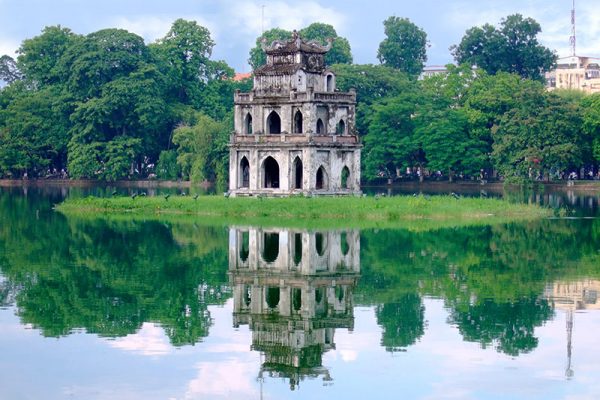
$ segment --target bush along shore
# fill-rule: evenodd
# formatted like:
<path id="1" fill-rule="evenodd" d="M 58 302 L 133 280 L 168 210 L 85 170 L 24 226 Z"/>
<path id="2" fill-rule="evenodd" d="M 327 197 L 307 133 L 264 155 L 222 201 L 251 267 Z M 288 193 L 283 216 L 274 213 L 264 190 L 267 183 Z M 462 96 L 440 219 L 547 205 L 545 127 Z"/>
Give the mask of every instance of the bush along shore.
<path id="1" fill-rule="evenodd" d="M 484 225 L 548 217 L 552 214 L 552 210 L 534 205 L 512 203 L 499 199 L 471 198 L 452 196 L 405 196 L 383 197 L 318 197 L 308 198 L 300 197 L 278 198 L 229 198 L 217 196 L 164 196 L 152 197 L 134 196 L 106 198 L 93 197 L 81 198 L 70 198 L 55 207 L 58 211 L 69 216 L 84 218 L 93 218 L 97 217 L 190 220 L 198 223 L 232 225 L 241 224 L 270 226 L 316 228 L 405 228 L 414 230 L 431 229 L 451 226 Z"/>

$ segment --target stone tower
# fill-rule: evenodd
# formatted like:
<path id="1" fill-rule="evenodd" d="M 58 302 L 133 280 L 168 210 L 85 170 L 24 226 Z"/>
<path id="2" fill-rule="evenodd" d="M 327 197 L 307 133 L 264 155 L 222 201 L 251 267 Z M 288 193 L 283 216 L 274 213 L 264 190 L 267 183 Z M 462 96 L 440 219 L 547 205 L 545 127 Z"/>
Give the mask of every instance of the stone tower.
<path id="1" fill-rule="evenodd" d="M 306 42 L 294 32 L 292 39 L 285 41 L 275 41 L 269 47 L 263 42 L 263 49 L 267 56 L 267 63 L 254 71 L 254 89 L 248 93 L 235 92 L 234 130 L 230 142 L 230 174 L 229 193 L 233 196 L 250 196 L 254 195 L 285 196 L 294 194 L 317 195 L 360 195 L 360 166 L 361 146 L 355 131 L 355 111 L 356 91 L 344 92 L 336 91 L 335 74 L 324 65 L 324 56 L 331 47 L 331 41 L 325 47 L 313 41 Z"/>

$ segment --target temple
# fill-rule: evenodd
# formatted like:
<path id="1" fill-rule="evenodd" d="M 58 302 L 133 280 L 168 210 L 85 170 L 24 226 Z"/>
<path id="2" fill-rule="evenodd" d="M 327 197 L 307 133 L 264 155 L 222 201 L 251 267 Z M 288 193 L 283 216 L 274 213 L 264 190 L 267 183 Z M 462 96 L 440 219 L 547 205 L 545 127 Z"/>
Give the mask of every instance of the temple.
<path id="1" fill-rule="evenodd" d="M 269 46 L 263 43 L 268 63 L 254 71 L 254 87 L 250 93 L 235 92 L 234 129 L 230 141 L 230 171 L 229 194 L 233 196 L 245 196 L 262 195 L 269 196 L 310 195 L 360 195 L 360 167 L 361 147 L 355 129 L 355 111 L 356 91 L 342 92 L 336 91 L 336 76 L 324 64 L 324 56 L 331 47 L 331 41 L 325 47 L 314 41 L 305 41 L 295 33 L 289 41 L 275 41 Z"/>

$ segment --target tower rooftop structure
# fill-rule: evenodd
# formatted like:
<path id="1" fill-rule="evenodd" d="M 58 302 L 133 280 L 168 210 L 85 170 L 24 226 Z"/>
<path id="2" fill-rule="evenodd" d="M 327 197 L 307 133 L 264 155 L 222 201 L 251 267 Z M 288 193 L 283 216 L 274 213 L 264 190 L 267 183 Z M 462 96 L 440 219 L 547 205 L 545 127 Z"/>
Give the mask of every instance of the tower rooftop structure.
<path id="1" fill-rule="evenodd" d="M 295 31 L 291 39 L 274 41 L 269 45 L 264 41 L 261 46 L 266 55 L 266 64 L 254 70 L 254 89 L 247 93 L 235 92 L 234 129 L 230 141 L 230 180 L 229 191 L 232 196 L 251 196 L 255 195 L 280 196 L 295 194 L 325 195 L 360 194 L 360 144 L 355 129 L 355 111 L 356 91 L 342 92 L 335 89 L 335 74 L 324 64 L 324 57 L 331 47 L 331 39 L 325 46 L 315 41 L 305 41 Z"/>

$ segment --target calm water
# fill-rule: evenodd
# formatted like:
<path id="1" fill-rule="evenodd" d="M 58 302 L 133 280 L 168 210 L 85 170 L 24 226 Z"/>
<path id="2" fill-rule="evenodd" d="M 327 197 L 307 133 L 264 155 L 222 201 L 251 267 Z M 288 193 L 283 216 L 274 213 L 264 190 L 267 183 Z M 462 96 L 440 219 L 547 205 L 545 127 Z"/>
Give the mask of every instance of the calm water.
<path id="1" fill-rule="evenodd" d="M 288 398 L 533 399 L 600 399 L 600 299 L 600 225 L 597 195 L 579 196 L 574 194 L 510 195 L 514 201 L 535 201 L 567 209 L 569 218 L 497 226 L 448 229 L 425 232 L 391 231 L 310 231 L 239 226 L 205 227 L 200 220 L 178 223 L 135 220 L 69 219 L 50 209 L 66 195 L 83 195 L 83 191 L 62 189 L 30 190 L 0 188 L 0 399 L 284 399 Z"/>

